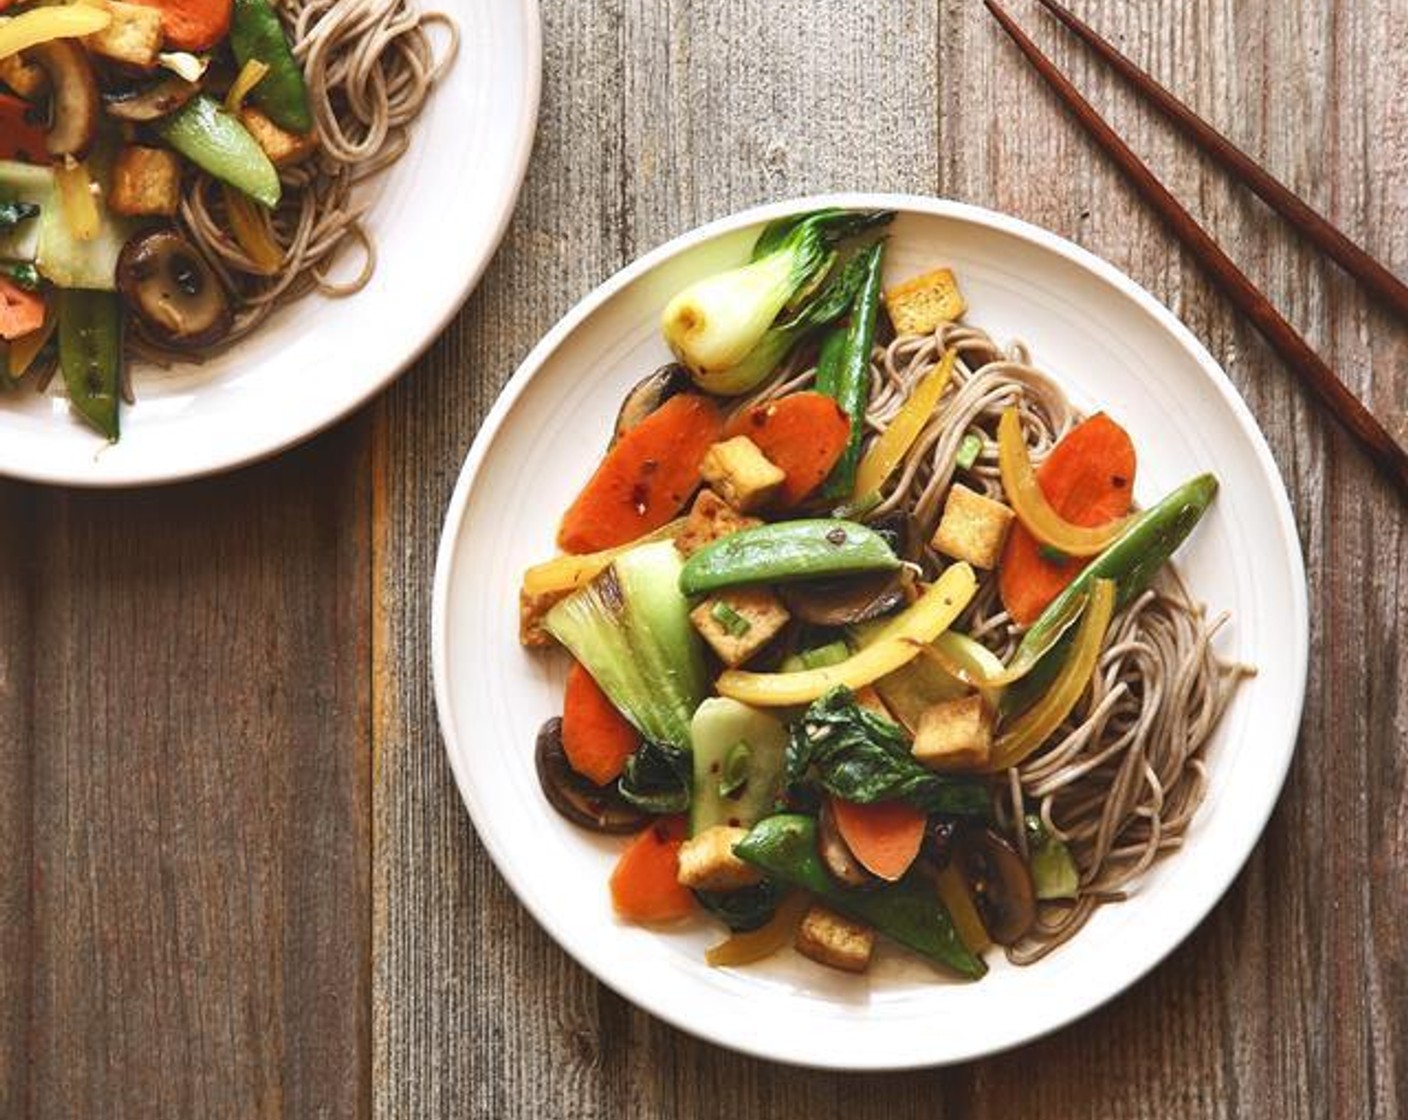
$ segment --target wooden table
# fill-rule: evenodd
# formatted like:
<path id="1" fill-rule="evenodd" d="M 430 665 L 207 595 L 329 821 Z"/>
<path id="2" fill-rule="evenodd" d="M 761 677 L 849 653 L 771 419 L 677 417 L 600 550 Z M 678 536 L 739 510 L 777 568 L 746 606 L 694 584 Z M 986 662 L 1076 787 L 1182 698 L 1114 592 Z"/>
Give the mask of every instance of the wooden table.
<path id="1" fill-rule="evenodd" d="M 1394 497 L 1050 99 L 975 0 L 731 0 L 547 2 L 542 127 L 517 217 L 492 269 L 453 326 L 394 389 L 353 419 L 280 459 L 218 479 L 143 493 L 89 494 L 0 483 L 0 1117 L 846 1117 L 1408 1117 L 1408 900 L 1408 661 L 1408 517 Z M 1103 255 L 1166 301 L 1222 361 L 1265 429 L 1291 492 L 1310 576 L 1313 654 L 1300 747 L 1280 808 L 1238 883 L 1201 929 L 1146 981 L 1081 1024 L 1015 1053 L 960 1068 L 899 1076 L 827 1076 L 747 1060 L 693 1040 L 635 1010 L 575 966 L 519 908 L 477 844 L 442 755 L 428 675 L 429 586 L 440 521 L 458 468 L 486 408 L 531 344 L 583 293 L 641 252 L 700 221 L 764 200 L 836 187 L 910 190 L 975 201 L 1047 226 Z M 1401 0 L 1083 0 L 1090 19 L 1382 259 L 1408 270 L 1408 6 Z M 1367 402 L 1407 436 L 1408 334 L 1168 131 L 1024 0 L 1013 7 Z"/>

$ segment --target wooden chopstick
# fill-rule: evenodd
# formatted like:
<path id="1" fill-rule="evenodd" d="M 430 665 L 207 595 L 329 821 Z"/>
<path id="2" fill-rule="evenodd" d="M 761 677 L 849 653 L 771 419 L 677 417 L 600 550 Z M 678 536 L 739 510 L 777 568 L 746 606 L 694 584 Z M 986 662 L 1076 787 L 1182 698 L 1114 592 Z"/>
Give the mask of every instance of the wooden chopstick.
<path id="1" fill-rule="evenodd" d="M 1042 5 L 1120 74 L 1200 148 L 1208 153 L 1401 317 L 1408 321 L 1408 285 L 1299 197 L 1063 5 L 1054 0 L 1038 0 Z"/>
<path id="2" fill-rule="evenodd" d="M 1043 78 L 1063 100 L 1080 123 L 1128 177 L 1145 200 L 1159 213 L 1176 237 L 1197 257 L 1237 309 L 1247 317 L 1281 358 L 1327 406 L 1342 426 L 1360 442 L 1368 456 L 1383 470 L 1400 494 L 1408 496 L 1408 454 L 1364 405 L 1347 388 L 1336 375 L 1103 118 L 995 0 L 984 0 L 986 6 Z"/>

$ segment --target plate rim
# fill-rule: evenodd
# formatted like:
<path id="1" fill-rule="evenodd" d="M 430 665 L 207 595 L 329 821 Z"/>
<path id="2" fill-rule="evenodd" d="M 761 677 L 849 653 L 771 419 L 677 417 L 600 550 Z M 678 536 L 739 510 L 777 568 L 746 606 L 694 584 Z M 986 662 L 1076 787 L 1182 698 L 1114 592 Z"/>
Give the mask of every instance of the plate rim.
<path id="1" fill-rule="evenodd" d="M 446 290 L 443 303 L 423 333 L 399 361 L 393 363 L 314 422 L 274 433 L 232 453 L 218 452 L 208 460 L 202 460 L 171 470 L 140 466 L 124 473 L 89 475 L 59 466 L 32 468 L 0 463 L 0 478 L 31 484 L 97 491 L 168 486 L 220 475 L 269 459 L 298 446 L 327 431 L 386 390 L 438 340 L 469 299 L 495 257 L 515 213 L 536 140 L 542 93 L 543 39 L 540 0 L 500 0 L 516 7 L 523 21 L 526 73 L 522 111 L 514 126 L 516 133 L 506 186 L 490 222 L 485 223 L 490 232 L 480 259 L 464 273 L 458 284 Z"/>
<path id="2" fill-rule="evenodd" d="M 583 969 L 633 1005 L 690 1035 L 743 1054 L 801 1068 L 857 1072 L 938 1068 L 1014 1050 L 1071 1025 L 1128 991 L 1168 958 L 1206 919 L 1240 875 L 1259 844 L 1279 800 L 1299 744 L 1309 666 L 1309 602 L 1304 557 L 1284 479 L 1258 422 L 1224 369 L 1186 325 L 1147 289 L 1109 262 L 1068 239 L 1025 220 L 977 204 L 903 192 L 847 191 L 805 195 L 745 208 L 704 223 L 675 236 L 627 264 L 580 299 L 532 348 L 502 388 L 472 441 L 447 506 L 437 550 L 431 601 L 431 668 L 438 727 L 459 797 L 495 870 L 540 928 Z M 797 211 L 830 207 L 890 209 L 964 221 L 1009 234 L 1054 253 L 1110 285 L 1149 314 L 1202 368 L 1250 442 L 1252 453 L 1271 485 L 1276 526 L 1290 549 L 1294 694 L 1289 705 L 1294 736 L 1270 782 L 1245 851 L 1233 862 L 1223 863 L 1213 888 L 1199 897 L 1151 956 L 1113 983 L 1034 1028 L 1023 1028 L 1005 1043 L 935 1058 L 871 1059 L 863 1049 L 850 1061 L 813 1060 L 735 1041 L 718 1031 L 691 1022 L 667 1000 L 629 993 L 596 970 L 531 899 L 524 897 L 509 874 L 491 830 L 484 829 L 466 792 L 470 781 L 460 760 L 460 738 L 450 720 L 447 613 L 453 560 L 473 489 L 489 452 L 518 399 L 564 341 L 625 287 L 667 260 L 718 237 Z"/>

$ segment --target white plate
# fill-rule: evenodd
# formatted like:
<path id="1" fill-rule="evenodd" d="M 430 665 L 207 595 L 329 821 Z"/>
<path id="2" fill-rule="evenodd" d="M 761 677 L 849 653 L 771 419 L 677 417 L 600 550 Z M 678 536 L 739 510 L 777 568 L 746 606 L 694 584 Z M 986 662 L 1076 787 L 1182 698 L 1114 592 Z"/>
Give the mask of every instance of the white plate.
<path id="1" fill-rule="evenodd" d="M 959 1062 L 1027 1041 L 1086 1014 L 1146 973 L 1202 920 L 1247 859 L 1274 805 L 1294 749 L 1307 665 L 1307 603 L 1302 560 L 1284 487 L 1256 424 L 1223 372 L 1190 333 L 1143 289 L 1084 250 L 1026 223 L 974 207 L 912 196 L 843 195 L 768 206 L 715 222 L 675 240 L 622 271 L 580 303 L 529 355 L 498 401 L 471 449 L 449 508 L 438 558 L 432 624 L 435 689 L 449 759 L 479 835 L 509 884 L 544 928 L 600 979 L 645 1009 L 697 1035 L 750 1054 L 817 1067 L 886 1069 Z M 560 658 L 526 653 L 516 642 L 516 593 L 523 568 L 552 554 L 556 521 L 600 456 L 618 403 L 630 384 L 668 358 L 656 326 L 667 297 L 696 276 L 743 259 L 759 224 L 781 214 L 825 205 L 896 208 L 886 273 L 896 279 L 942 263 L 955 267 L 970 305 L 969 319 L 1004 341 L 1020 335 L 1081 405 L 1106 407 L 1130 430 L 1141 455 L 1136 498 L 1147 504 L 1195 473 L 1213 469 L 1222 480 L 1222 493 L 1178 559 L 1192 589 L 1213 607 L 1235 612 L 1222 649 L 1260 669 L 1239 691 L 1210 748 L 1211 788 L 1182 851 L 1161 862 L 1131 901 L 1102 909 L 1077 938 L 1038 965 L 1022 969 L 991 958 L 992 972 L 977 984 L 950 983 L 902 951 L 885 949 L 868 975 L 849 978 L 789 954 L 740 970 L 710 970 L 701 955 L 719 933 L 708 922 L 662 932 L 623 925 L 613 917 L 605 883 L 621 841 L 593 838 L 559 819 L 538 791 L 532 755 L 536 729 L 560 708 L 565 666 Z"/>
<path id="2" fill-rule="evenodd" d="M 134 370 L 137 403 L 122 410 L 122 441 L 110 447 L 74 417 L 61 397 L 0 397 L 0 474 L 42 482 L 101 487 L 169 482 L 224 470 L 284 449 L 335 422 L 384 387 L 435 338 L 470 293 L 506 229 L 530 153 L 537 116 L 541 53 L 536 0 L 427 0 L 426 7 L 443 11 L 457 22 L 462 36 L 459 54 L 414 128 L 410 150 L 393 168 L 367 185 L 377 198 L 368 221 L 378 246 L 378 267 L 368 287 L 354 297 L 336 300 L 311 295 L 284 309 L 231 352 L 203 366 Z"/>

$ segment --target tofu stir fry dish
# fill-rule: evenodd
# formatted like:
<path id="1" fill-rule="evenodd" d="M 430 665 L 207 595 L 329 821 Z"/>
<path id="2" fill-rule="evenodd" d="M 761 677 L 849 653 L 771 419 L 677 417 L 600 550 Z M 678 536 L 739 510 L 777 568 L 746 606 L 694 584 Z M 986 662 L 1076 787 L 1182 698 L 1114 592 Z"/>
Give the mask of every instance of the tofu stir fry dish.
<path id="1" fill-rule="evenodd" d="M 1204 747 L 1246 668 L 1222 661 L 1210 644 L 1218 626 L 1184 590 L 1169 561 L 1216 497 L 1213 475 L 1194 477 L 1145 508 L 1135 506 L 1136 447 L 1111 414 L 1081 415 L 1019 344 L 1006 351 L 966 319 L 958 277 L 943 267 L 884 287 L 887 213 L 828 210 L 777 221 L 762 231 L 747 262 L 689 285 L 663 309 L 662 332 L 677 361 L 643 379 L 625 398 L 601 461 L 559 523 L 559 554 L 524 573 L 519 614 L 522 643 L 571 654 L 562 712 L 539 731 L 535 761 L 546 800 L 582 829 L 629 836 L 608 883 L 615 910 L 625 922 L 664 923 L 704 913 L 723 927 L 708 962 L 737 967 L 790 946 L 829 968 L 865 972 L 878 939 L 890 941 L 958 978 L 981 978 L 994 945 L 1016 964 L 1034 962 L 1075 934 L 1099 906 L 1122 899 L 1160 855 L 1178 846 L 1205 792 Z"/>
<path id="2" fill-rule="evenodd" d="M 120 403 L 130 397 L 128 370 L 133 358 L 169 364 L 214 354 L 256 329 L 273 309 L 310 291 L 346 296 L 366 285 L 375 263 L 374 247 L 360 219 L 367 202 L 353 188 L 393 163 L 407 147 L 408 132 L 454 48 L 456 29 L 440 16 L 421 16 L 407 0 L 80 0 L 64 4 L 0 1 L 0 389 L 30 385 L 44 392 L 58 372 L 74 413 L 109 440 L 118 440 Z M 361 253 L 350 279 L 334 279 L 329 273 L 342 251 Z M 427 30 L 432 21 L 444 24 L 449 47 L 438 59 Z"/>

